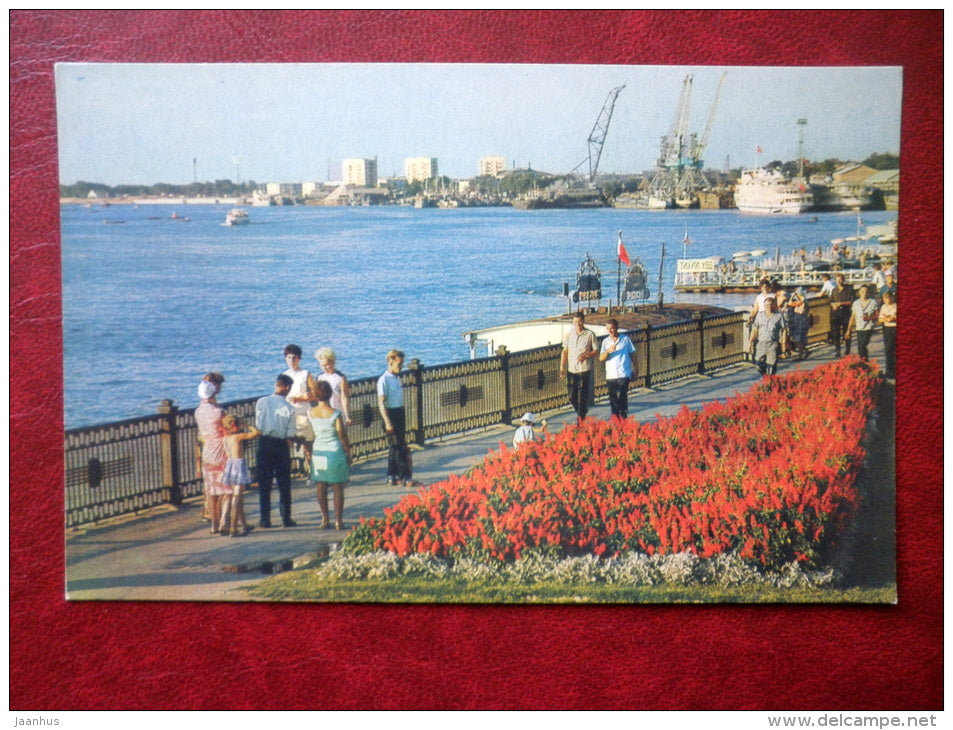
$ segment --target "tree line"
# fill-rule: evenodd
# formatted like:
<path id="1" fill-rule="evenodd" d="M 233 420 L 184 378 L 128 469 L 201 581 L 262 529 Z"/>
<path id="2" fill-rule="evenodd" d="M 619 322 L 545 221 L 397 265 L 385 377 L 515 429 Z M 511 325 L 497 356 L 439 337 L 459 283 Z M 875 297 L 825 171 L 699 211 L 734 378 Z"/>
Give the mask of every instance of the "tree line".
<path id="1" fill-rule="evenodd" d="M 146 196 L 161 197 L 233 197 L 250 195 L 261 186 L 253 180 L 239 183 L 227 179 L 178 185 L 159 183 L 148 185 L 109 185 L 83 181 L 60 185 L 60 196 L 64 198 L 86 198 L 92 190 L 98 197 Z M 502 176 L 480 176 L 471 179 L 469 189 L 477 194 L 514 197 L 556 185 L 572 186 L 580 182 L 580 178 L 570 175 L 557 175 L 529 169 L 507 171 Z M 831 174 L 837 169 L 852 162 L 829 157 L 822 161 L 804 160 L 800 166 L 797 160 L 782 161 L 778 160 L 767 163 L 766 167 L 779 170 L 787 176 L 795 176 L 802 165 L 804 176 Z M 635 190 L 642 178 L 642 174 L 601 176 L 599 186 L 608 196 Z M 430 181 L 416 181 L 406 187 L 404 194 L 409 196 L 445 189 L 452 190 L 452 180 L 444 176 Z M 860 163 L 876 170 L 899 169 L 899 156 L 891 153 L 874 153 Z M 741 176 L 739 169 L 730 172 L 734 180 Z"/>

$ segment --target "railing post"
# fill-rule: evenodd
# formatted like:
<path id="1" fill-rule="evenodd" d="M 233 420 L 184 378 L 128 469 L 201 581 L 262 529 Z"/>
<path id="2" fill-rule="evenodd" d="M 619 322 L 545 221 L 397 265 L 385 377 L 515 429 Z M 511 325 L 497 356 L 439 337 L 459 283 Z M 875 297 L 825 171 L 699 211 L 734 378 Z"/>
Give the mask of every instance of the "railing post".
<path id="1" fill-rule="evenodd" d="M 502 423 L 509 424 L 512 422 L 512 411 L 511 390 L 509 378 L 509 352 L 505 346 L 501 346 L 497 348 L 496 354 L 500 361 L 500 370 L 503 379 L 504 401 L 504 406 L 502 414 Z"/>
<path id="2" fill-rule="evenodd" d="M 692 313 L 693 319 L 698 323 L 699 352 L 698 373 L 702 375 L 705 371 L 705 356 L 704 317 L 702 313 L 697 311 Z"/>
<path id="3" fill-rule="evenodd" d="M 651 387 L 651 344 L 650 337 L 652 328 L 650 324 L 646 323 L 644 326 L 644 331 L 645 335 L 644 339 L 645 345 L 645 383 L 644 387 L 648 388 Z"/>
<path id="4" fill-rule="evenodd" d="M 162 485 L 166 491 L 168 501 L 178 507 L 182 502 L 176 420 L 178 409 L 170 399 L 163 399 L 157 409 L 162 416 L 160 430 L 160 442 Z"/>
<path id="5" fill-rule="evenodd" d="M 414 384 L 415 388 L 414 393 L 416 408 L 416 421 L 414 425 L 414 429 L 416 436 L 414 441 L 418 446 L 423 446 L 425 442 L 424 423 L 424 406 L 423 385 L 422 378 L 423 366 L 419 359 L 414 358 L 409 362 L 408 369 L 414 373 Z"/>

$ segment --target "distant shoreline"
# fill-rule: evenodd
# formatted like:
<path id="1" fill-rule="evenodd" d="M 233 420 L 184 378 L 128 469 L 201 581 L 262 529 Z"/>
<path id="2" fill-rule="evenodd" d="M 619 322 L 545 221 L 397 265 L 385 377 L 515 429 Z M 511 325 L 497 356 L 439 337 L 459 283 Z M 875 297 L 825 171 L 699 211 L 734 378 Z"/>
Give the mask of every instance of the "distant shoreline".
<path id="1" fill-rule="evenodd" d="M 89 205 L 95 207 L 104 207 L 116 205 L 148 205 L 157 204 L 180 205 L 251 205 L 251 201 L 243 197 L 222 197 L 218 198 L 198 197 L 185 197 L 177 196 L 167 197 L 135 196 L 120 198 L 60 198 L 60 205 L 76 204 L 81 205 Z"/>

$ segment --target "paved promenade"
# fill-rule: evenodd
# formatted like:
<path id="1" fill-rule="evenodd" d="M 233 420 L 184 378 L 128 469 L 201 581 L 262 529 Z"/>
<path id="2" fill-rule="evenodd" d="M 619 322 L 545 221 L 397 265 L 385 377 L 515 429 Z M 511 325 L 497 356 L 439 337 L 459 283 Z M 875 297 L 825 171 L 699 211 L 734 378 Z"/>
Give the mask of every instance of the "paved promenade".
<path id="1" fill-rule="evenodd" d="M 66 594 L 70 600 L 125 600 L 248 601 L 248 594 L 234 589 L 260 581 L 271 573 L 291 569 L 335 548 L 347 532 L 319 528 L 321 520 L 314 490 L 303 478 L 294 481 L 292 515 L 298 527 L 257 529 L 242 539 L 210 535 L 207 523 L 200 519 L 201 503 L 195 499 L 178 508 L 162 508 L 96 525 L 69 530 L 66 539 Z M 683 404 L 693 409 L 711 400 L 724 399 L 748 390 L 758 379 L 757 369 L 747 362 L 709 375 L 694 376 L 657 388 L 634 391 L 630 394 L 630 416 L 645 421 L 677 412 Z M 510 444 L 515 427 L 497 426 L 468 435 L 442 439 L 414 452 L 415 478 L 427 485 L 466 470 L 504 442 Z M 344 527 L 356 525 L 361 517 L 378 516 L 410 491 L 385 485 L 386 456 L 355 463 L 345 494 Z M 813 349 L 807 361 L 785 360 L 779 365 L 779 374 L 832 361 L 833 348 L 824 346 Z M 542 414 L 553 432 L 576 418 L 570 409 Z M 257 489 L 246 494 L 246 509 L 250 526 L 258 523 Z M 591 417 L 605 419 L 610 415 L 605 398 L 590 412 Z M 878 334 L 871 344 L 871 358 L 882 362 L 882 341 Z M 272 509 L 277 514 L 276 495 Z M 275 515 L 272 524 L 281 524 Z"/>

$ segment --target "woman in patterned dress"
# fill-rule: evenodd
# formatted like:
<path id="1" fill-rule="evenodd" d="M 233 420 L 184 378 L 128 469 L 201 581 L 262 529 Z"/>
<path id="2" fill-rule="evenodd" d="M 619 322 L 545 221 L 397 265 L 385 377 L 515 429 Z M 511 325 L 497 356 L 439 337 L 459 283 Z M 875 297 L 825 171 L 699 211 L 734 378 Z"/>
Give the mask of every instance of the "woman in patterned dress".
<path id="1" fill-rule="evenodd" d="M 225 435 L 222 423 L 224 412 L 215 400 L 225 379 L 220 373 L 208 373 L 198 387 L 198 393 L 201 403 L 195 410 L 194 416 L 201 444 L 201 469 L 205 490 L 205 506 L 202 516 L 211 522 L 210 533 L 215 534 L 222 528 L 221 498 L 231 493 L 230 489 L 221 482 L 228 459 L 223 439 Z"/>

